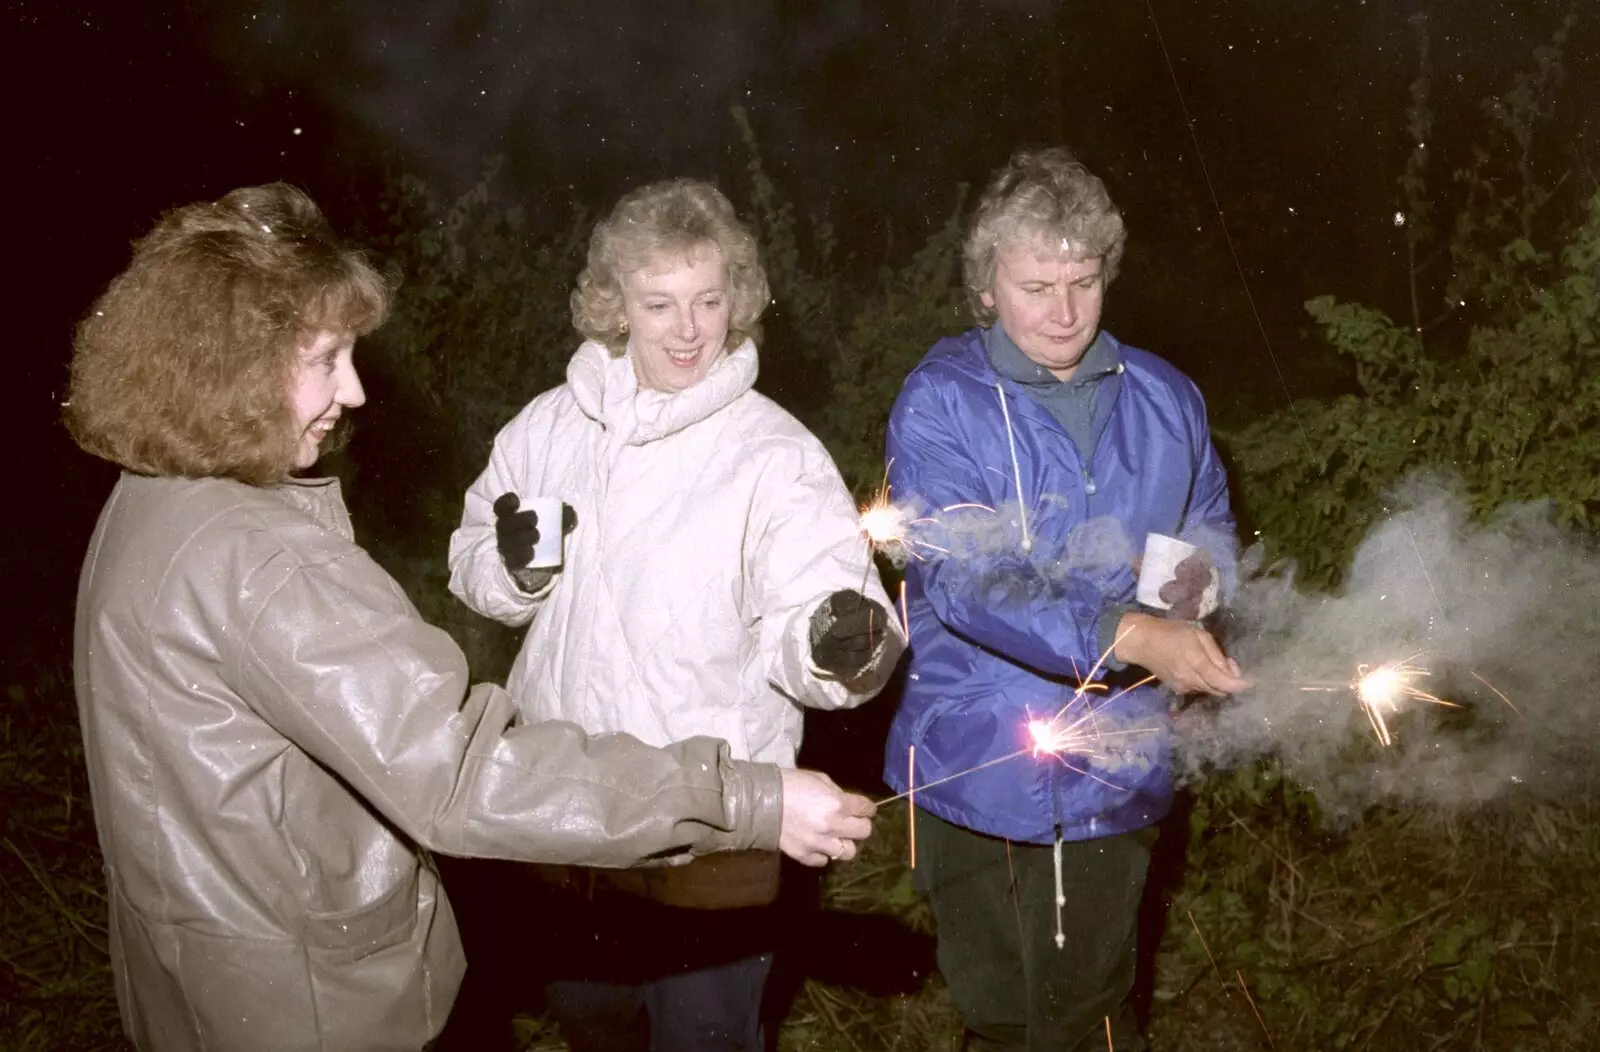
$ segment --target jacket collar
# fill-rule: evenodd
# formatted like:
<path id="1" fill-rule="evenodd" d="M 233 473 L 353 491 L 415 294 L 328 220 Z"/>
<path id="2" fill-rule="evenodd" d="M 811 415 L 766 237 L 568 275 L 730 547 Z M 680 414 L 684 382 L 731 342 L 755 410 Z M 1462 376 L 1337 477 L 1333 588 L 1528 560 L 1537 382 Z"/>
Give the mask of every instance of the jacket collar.
<path id="1" fill-rule="evenodd" d="M 1049 370 L 1028 358 L 998 323 L 983 331 L 983 343 L 989 362 L 998 374 L 1019 384 L 1049 386 L 1065 382 L 1074 385 L 1091 384 L 1116 371 L 1120 360 L 1119 346 L 1104 330 L 1100 330 L 1080 360 L 1077 369 L 1069 381 L 1061 381 Z"/>
<path id="2" fill-rule="evenodd" d="M 347 508 L 343 500 L 340 482 L 337 477 L 292 477 L 269 488 L 287 503 L 308 515 L 321 526 L 348 538 L 354 536 Z"/>
<path id="3" fill-rule="evenodd" d="M 618 429 L 628 435 L 628 444 L 640 444 L 666 437 L 705 419 L 733 402 L 752 388 L 758 373 L 758 355 L 753 341 L 748 340 L 715 364 L 701 382 L 677 393 L 640 392 L 630 354 L 616 355 L 602 344 L 587 340 L 572 357 L 567 372 L 567 382 L 581 411 L 609 429 Z"/>

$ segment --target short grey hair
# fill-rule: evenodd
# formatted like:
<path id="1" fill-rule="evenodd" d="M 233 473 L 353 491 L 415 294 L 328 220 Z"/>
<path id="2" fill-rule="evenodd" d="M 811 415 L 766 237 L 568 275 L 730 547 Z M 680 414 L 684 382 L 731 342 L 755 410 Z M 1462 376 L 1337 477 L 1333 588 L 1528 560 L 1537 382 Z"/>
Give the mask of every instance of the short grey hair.
<path id="1" fill-rule="evenodd" d="M 963 250 L 963 278 L 974 315 L 981 324 L 993 323 L 996 311 L 982 303 L 981 294 L 992 292 L 998 254 L 1006 247 L 1039 243 L 1067 243 L 1074 258 L 1102 260 L 1104 282 L 1109 285 L 1118 272 L 1127 234 L 1121 217 L 1102 181 L 1062 147 L 1034 151 L 1020 151 L 990 180 L 975 210 Z"/>

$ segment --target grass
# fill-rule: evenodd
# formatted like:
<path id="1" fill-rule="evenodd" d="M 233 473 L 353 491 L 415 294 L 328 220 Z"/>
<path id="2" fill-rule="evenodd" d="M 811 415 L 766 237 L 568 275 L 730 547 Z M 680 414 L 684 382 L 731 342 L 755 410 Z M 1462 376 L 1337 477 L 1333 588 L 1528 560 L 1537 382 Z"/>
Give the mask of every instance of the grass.
<path id="1" fill-rule="evenodd" d="M 1247 797 L 1225 778 L 1200 788 L 1166 834 L 1153 880 L 1149 976 L 1142 988 L 1154 1047 L 1167 1050 L 1304 1049 L 1407 1051 L 1577 1052 L 1600 1048 L 1600 821 L 1594 800 L 1520 801 L 1463 815 L 1383 810 L 1338 833 L 1317 828 L 1286 787 Z M 36 651 L 12 663 L 0 743 L 0 887 L 8 907 L 0 945 L 0 1050 L 122 1049 L 106 954 L 103 885 L 65 659 Z M 960 1027 L 932 960 L 932 918 L 909 884 L 905 805 L 888 805 L 858 860 L 828 870 L 779 1036 L 779 1050 L 959 1049 Z M 529 1016 L 519 1021 L 523 1047 L 551 1052 L 566 1047 L 546 1023 Z"/>

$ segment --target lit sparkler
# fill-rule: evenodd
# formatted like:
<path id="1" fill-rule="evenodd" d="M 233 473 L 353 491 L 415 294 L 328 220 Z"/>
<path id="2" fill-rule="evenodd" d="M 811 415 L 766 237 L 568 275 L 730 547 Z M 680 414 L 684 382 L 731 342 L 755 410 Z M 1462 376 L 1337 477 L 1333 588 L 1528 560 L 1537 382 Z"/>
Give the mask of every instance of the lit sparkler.
<path id="1" fill-rule="evenodd" d="M 870 549 L 900 563 L 904 557 L 923 559 L 922 551 L 949 554 L 951 550 L 913 535 L 916 527 L 940 522 L 936 515 L 912 518 L 905 508 L 892 503 L 887 476 L 873 498 L 858 510 L 859 528 Z M 940 514 L 966 509 L 979 510 L 993 514 L 996 509 L 978 502 L 959 502 L 940 508 Z"/>
<path id="2" fill-rule="evenodd" d="M 1014 751 L 921 785 L 910 779 L 908 791 L 876 801 L 878 807 L 913 796 L 914 792 L 928 789 L 1025 755 L 1052 757 L 1071 770 L 1122 791 L 1127 789 L 1102 778 L 1087 767 L 1074 764 L 1069 757 L 1090 761 L 1110 759 L 1110 754 L 1102 747 L 1117 740 L 1135 736 L 1159 733 L 1164 729 L 1156 725 L 1108 730 L 1099 726 L 1098 720 L 1103 710 L 1130 692 L 1155 680 L 1148 676 L 1108 697 L 1098 705 L 1088 704 L 1091 691 L 1104 691 L 1105 685 L 1089 681 L 1124 636 L 1124 632 L 1099 659 L 1061 708 L 1050 718 L 1028 716 L 1023 728 L 1028 744 Z M 1081 705 L 1082 713 L 1072 712 Z"/>
<path id="3" fill-rule="evenodd" d="M 907 519 L 906 512 L 891 502 L 888 471 L 892 461 L 885 468 L 884 479 L 875 495 L 859 512 L 859 526 L 871 549 L 893 558 L 906 543 Z"/>
<path id="4" fill-rule="evenodd" d="M 1460 706 L 1416 686 L 1418 680 L 1431 674 L 1427 668 L 1411 663 L 1417 655 L 1399 661 L 1382 663 L 1374 667 L 1366 663 L 1358 664 L 1355 678 L 1344 687 L 1305 685 L 1301 690 L 1330 692 L 1347 689 L 1353 692 L 1381 745 L 1390 746 L 1393 740 L 1385 715 L 1399 713 L 1402 701 L 1413 700 L 1453 708 Z"/>
<path id="5" fill-rule="evenodd" d="M 905 511 L 890 503 L 884 495 L 862 509 L 860 515 L 860 528 L 874 548 L 881 551 L 905 544 L 907 521 Z"/>

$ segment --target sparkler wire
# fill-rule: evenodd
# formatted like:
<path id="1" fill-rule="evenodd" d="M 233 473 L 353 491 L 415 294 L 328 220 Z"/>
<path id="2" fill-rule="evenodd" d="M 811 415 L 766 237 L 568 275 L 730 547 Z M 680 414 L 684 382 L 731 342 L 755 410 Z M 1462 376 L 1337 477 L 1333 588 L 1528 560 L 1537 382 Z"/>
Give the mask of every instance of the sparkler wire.
<path id="1" fill-rule="evenodd" d="M 1025 747 L 1014 752 L 990 760 L 976 766 L 959 771 L 953 774 L 922 785 L 923 790 L 943 784 L 1031 752 L 1033 747 Z M 911 796 L 914 789 L 876 801 L 874 805 L 880 807 Z"/>
<path id="2" fill-rule="evenodd" d="M 910 868 L 915 869 L 916 862 L 915 819 L 914 793 L 915 789 L 915 746 L 911 745 L 908 749 L 908 825 Z"/>
<path id="3" fill-rule="evenodd" d="M 1236 969 L 1236 975 L 1239 984 L 1262 1030 L 1270 1049 L 1275 1049 L 1275 1045 L 1264 1021 L 1249 991 L 1242 974 L 1242 970 Z"/>

